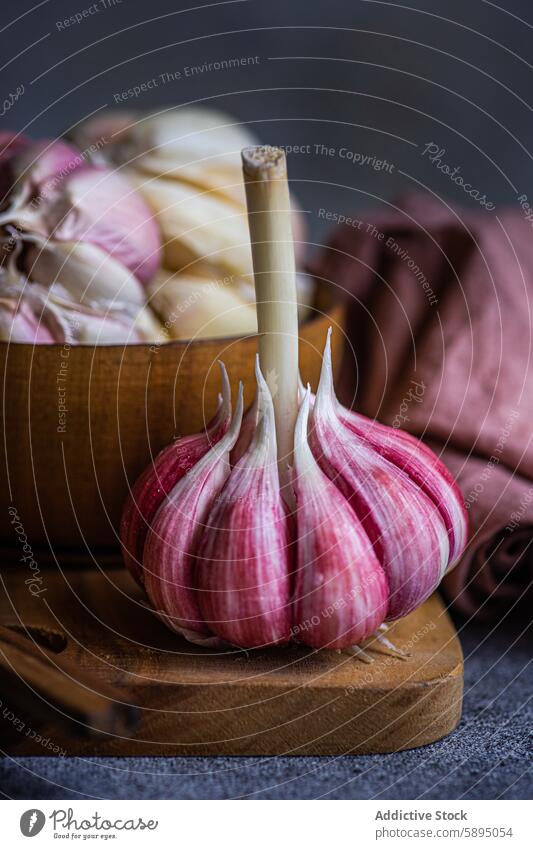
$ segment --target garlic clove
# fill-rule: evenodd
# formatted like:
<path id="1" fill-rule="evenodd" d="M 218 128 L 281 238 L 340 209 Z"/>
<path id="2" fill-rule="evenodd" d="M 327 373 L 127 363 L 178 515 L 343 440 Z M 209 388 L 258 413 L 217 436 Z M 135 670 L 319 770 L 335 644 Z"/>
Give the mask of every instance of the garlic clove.
<path id="1" fill-rule="evenodd" d="M 97 245 L 132 272 L 143 284 L 151 279 L 160 265 L 160 242 L 157 224 L 144 201 L 123 176 L 104 167 L 85 167 L 78 170 L 65 182 L 48 211 L 46 218 L 47 231 L 44 235 L 51 236 L 60 241 L 86 241 Z"/>
<path id="2" fill-rule="evenodd" d="M 17 152 L 8 159 L 7 168 L 11 182 L 9 189 L 11 196 L 11 211 L 16 211 L 23 203 L 29 203 L 25 214 L 31 218 L 32 214 L 37 215 L 39 208 L 54 192 L 63 179 L 82 165 L 83 160 L 78 151 L 66 142 L 58 140 L 31 142 L 19 145 Z"/>
<path id="3" fill-rule="evenodd" d="M 230 203 L 242 209 L 245 203 L 245 196 L 240 169 L 222 163 L 206 161 L 190 161 L 180 156 L 170 160 L 158 150 L 142 157 L 141 161 L 136 164 L 136 170 L 147 177 L 160 177 L 166 180 L 175 180 L 188 185 L 197 192 L 206 192 L 219 199 Z"/>
<path id="4" fill-rule="evenodd" d="M 158 318 L 149 306 L 143 306 L 137 312 L 135 316 L 133 325 L 142 342 L 160 345 L 168 341 L 168 335 L 162 325 Z"/>
<path id="5" fill-rule="evenodd" d="M 241 384 L 235 413 L 229 430 L 177 483 L 160 506 L 149 529 L 144 547 L 143 566 L 144 583 L 147 594 L 156 613 L 170 628 L 186 637 L 189 641 L 203 644 L 214 636 L 202 617 L 199 606 L 194 562 L 192 555 L 197 543 L 198 536 L 204 533 L 206 518 L 212 505 L 230 473 L 229 454 L 235 443 L 241 426 L 243 402 Z"/>
<path id="6" fill-rule="evenodd" d="M 468 537 L 468 521 L 463 499 L 458 486 L 450 472 L 433 452 L 429 448 L 406 432 L 376 424 L 363 419 L 363 417 L 343 408 L 339 416 L 347 428 L 364 440 L 386 459 L 403 471 L 415 482 L 437 507 L 448 533 L 450 551 L 447 571 L 451 570 L 464 550 Z"/>
<path id="7" fill-rule="evenodd" d="M 144 303 L 145 293 L 140 282 L 127 267 L 96 245 L 84 241 L 70 242 L 58 242 L 51 239 L 41 244 L 30 245 L 24 259 L 24 265 L 30 279 L 49 286 L 57 282 L 69 293 L 74 301 L 81 303 L 108 302 L 124 302 L 140 306 Z"/>
<path id="8" fill-rule="evenodd" d="M 136 326 L 136 310 L 126 305 L 119 307 L 115 304 L 111 306 L 89 304 L 80 304 L 73 301 L 60 284 L 48 288 L 36 283 L 27 283 L 21 297 L 30 304 L 35 314 L 53 328 L 54 341 L 72 344 L 124 344 L 142 342 L 143 336 Z"/>
<path id="9" fill-rule="evenodd" d="M 298 415 L 295 436 L 293 483 L 296 495 L 296 518 L 297 532 L 293 636 L 296 641 L 315 648 L 346 648 L 359 643 L 373 633 L 387 616 L 389 590 L 386 577 L 362 524 L 345 498 L 319 467 L 309 447 L 307 432 L 310 403 L 310 392 L 308 388 Z"/>
<path id="10" fill-rule="evenodd" d="M 219 268 L 222 273 L 243 277 L 251 274 L 252 268 L 248 229 L 244 209 L 240 209 L 208 193 L 202 193 L 178 181 L 159 178 L 149 178 L 132 169 L 127 169 L 127 175 L 145 199 L 155 215 L 162 234 L 165 266 L 174 271 L 184 270 L 191 263 L 201 260 Z"/>
<path id="11" fill-rule="evenodd" d="M 247 336 L 257 332 L 257 317 L 254 305 L 243 300 L 238 287 L 233 284 L 231 277 L 223 278 L 219 281 L 197 276 L 173 273 L 162 269 L 148 287 L 149 303 L 161 319 L 168 337 L 172 339 L 191 339 Z"/>
<path id="12" fill-rule="evenodd" d="M 244 146 L 255 143 L 253 135 L 239 123 L 223 112 L 198 106 L 175 107 L 145 114 L 120 110 L 109 110 L 83 123 L 74 133 L 77 144 L 83 148 L 95 143 L 100 139 L 106 139 L 106 153 L 116 162 L 123 163 L 133 159 L 141 165 L 144 156 L 154 152 L 171 161 L 177 157 L 193 159 L 215 157 L 228 160 L 240 171 L 240 149 Z"/>
<path id="13" fill-rule="evenodd" d="M 288 643 L 291 635 L 290 565 L 290 540 L 287 518 L 280 491 L 273 403 L 268 387 L 256 360 L 256 375 L 258 390 L 258 424 L 249 448 L 233 469 L 224 487 L 213 503 L 195 551 L 199 607 L 203 620 L 213 632 L 227 643 L 248 648 Z"/>
<path id="14" fill-rule="evenodd" d="M 191 470 L 213 445 L 220 441 L 228 429 L 231 418 L 231 391 L 227 373 L 223 364 L 219 363 L 221 369 L 222 387 L 222 394 L 219 398 L 219 408 L 204 432 L 179 438 L 163 449 L 159 453 L 138 479 L 131 490 L 123 510 L 120 527 L 120 535 L 123 558 L 126 566 L 137 581 L 143 584 L 143 554 L 146 538 L 154 516 L 167 495 L 184 475 Z"/>
<path id="15" fill-rule="evenodd" d="M 449 542 L 446 527 L 436 506 L 402 469 L 390 462 L 344 425 L 337 412 L 337 401 L 334 394 L 331 362 L 325 357 L 311 421 L 310 444 L 319 465 L 349 501 L 372 543 L 389 585 L 390 599 L 387 619 L 394 619 L 405 615 L 422 603 L 438 585 L 449 563 Z"/>
<path id="16" fill-rule="evenodd" d="M 450 472 L 430 448 L 407 432 L 397 428 L 388 427 L 348 409 L 337 402 L 337 415 L 347 428 L 370 445 L 382 456 L 407 474 L 431 500 L 437 507 L 448 532 L 450 549 L 448 571 L 452 568 L 466 546 L 468 535 L 468 521 L 463 499 L 459 488 Z M 331 330 L 330 328 L 324 352 L 323 367 L 327 375 L 332 375 L 331 344 Z"/>

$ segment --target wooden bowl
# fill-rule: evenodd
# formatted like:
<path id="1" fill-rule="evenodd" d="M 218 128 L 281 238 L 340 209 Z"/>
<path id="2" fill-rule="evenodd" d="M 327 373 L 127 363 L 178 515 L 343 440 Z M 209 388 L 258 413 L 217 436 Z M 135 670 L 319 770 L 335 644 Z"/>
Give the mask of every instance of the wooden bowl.
<path id="1" fill-rule="evenodd" d="M 3 384 L 3 447 L 0 471 L 0 542 L 11 546 L 26 543 L 34 550 L 41 545 L 95 550 L 118 546 L 117 528 L 128 489 L 157 452 L 176 436 L 199 431 L 214 413 L 220 387 L 219 358 L 225 362 L 235 394 L 239 379 L 244 382 L 245 404 L 250 404 L 255 394 L 254 361 L 258 340 L 254 337 L 167 343 L 163 345 L 87 346 L 0 344 Z M 344 307 L 332 304 L 329 290 L 319 288 L 316 306 L 311 318 L 300 327 L 300 366 L 303 379 L 316 388 L 327 330 L 330 325 L 337 329 L 333 339 L 334 363 L 340 355 Z"/>

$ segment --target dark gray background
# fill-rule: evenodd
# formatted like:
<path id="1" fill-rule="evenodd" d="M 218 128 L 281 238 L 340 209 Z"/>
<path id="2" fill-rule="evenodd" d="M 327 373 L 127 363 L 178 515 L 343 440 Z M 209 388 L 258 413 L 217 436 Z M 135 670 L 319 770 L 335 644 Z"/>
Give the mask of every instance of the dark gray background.
<path id="1" fill-rule="evenodd" d="M 222 108 L 253 127 L 263 141 L 286 144 L 323 144 L 388 159 L 395 166 L 391 174 L 352 164 L 336 156 L 296 155 L 290 158 L 290 176 L 317 242 L 321 240 L 325 224 L 316 214 L 321 206 L 338 212 L 381 204 L 401 192 L 421 188 L 462 203 L 465 195 L 420 155 L 424 145 L 431 140 L 446 150 L 445 159 L 500 207 L 523 193 L 533 196 L 532 138 L 533 134 L 533 4 L 527 0 L 460 0 L 406 0 L 406 4 L 357 0 L 260 0 L 208 5 L 190 11 L 173 0 L 124 0 L 61 32 L 55 23 L 91 5 L 87 0 L 44 0 L 28 13 L 33 3 L 4 0 L 0 41 L 3 97 L 24 84 L 25 93 L 0 121 L 0 127 L 23 129 L 36 136 L 57 136 L 95 110 L 112 104 L 114 94 L 163 73 L 230 57 L 259 56 L 259 64 L 231 71 L 212 72 L 166 85 L 124 105 L 139 109 L 196 101 Z M 61 798 L 80 795 L 108 797 L 299 797 L 470 798 L 525 797 L 530 795 L 531 686 L 527 683 L 532 644 L 523 633 L 525 624 L 509 619 L 495 626 L 458 622 L 466 658 L 465 710 L 460 728 L 443 742 L 410 753 L 362 758 L 324 759 L 131 759 L 88 762 L 39 759 L 0 762 L 0 793 L 21 798 Z"/>
<path id="2" fill-rule="evenodd" d="M 508 0 L 499 4 L 483 0 L 412 0 L 413 5 L 373 0 L 249 0 L 225 3 L 176 2 L 172 0 L 107 0 L 111 5 L 76 25 L 59 31 L 57 22 L 92 5 L 88 0 L 44 0 L 35 7 L 26 0 L 4 0 L 0 56 L 4 57 L 2 89 L 6 95 L 22 83 L 26 93 L 0 121 L 0 126 L 24 129 L 37 136 L 53 136 L 63 132 L 95 110 L 114 103 L 115 94 L 161 74 L 230 57 L 259 56 L 258 65 L 208 73 L 162 85 L 122 106 L 143 109 L 196 101 L 222 108 L 253 127 L 262 140 L 274 143 L 342 146 L 392 162 L 393 173 L 375 171 L 333 156 L 291 155 L 290 174 L 314 235 L 321 235 L 325 225 L 316 216 L 320 205 L 335 211 L 379 205 L 382 199 L 423 186 L 460 203 L 468 198 L 420 154 L 430 140 L 446 150 L 445 161 L 459 166 L 464 177 L 496 204 L 513 203 L 520 193 L 532 194 L 533 78 L 533 9 L 530 0 Z"/>

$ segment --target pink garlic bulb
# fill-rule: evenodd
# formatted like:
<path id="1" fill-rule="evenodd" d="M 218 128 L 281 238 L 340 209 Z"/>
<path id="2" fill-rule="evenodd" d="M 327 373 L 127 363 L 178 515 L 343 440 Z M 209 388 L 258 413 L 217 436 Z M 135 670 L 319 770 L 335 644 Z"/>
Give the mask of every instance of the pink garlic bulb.
<path id="1" fill-rule="evenodd" d="M 229 427 L 229 399 L 222 402 L 225 412 L 205 434 L 198 434 L 165 449 L 135 485 L 122 517 L 121 534 L 125 563 L 144 588 L 152 608 L 167 626 L 198 645 L 227 645 L 250 648 L 298 643 L 317 649 L 328 648 L 361 653 L 361 644 L 372 636 L 386 642 L 381 632 L 386 622 L 404 616 L 424 602 L 465 547 L 467 533 L 466 512 L 452 478 L 432 452 L 407 435 L 371 421 L 340 406 L 334 394 L 329 331 L 317 396 L 298 388 L 298 336 L 296 282 L 289 190 L 284 152 L 278 148 L 259 146 L 242 151 L 255 279 L 259 355 L 256 362 L 257 399 L 242 419 L 242 389 Z"/>
<path id="2" fill-rule="evenodd" d="M 14 228 L 18 239 L 33 248 L 22 256 L 22 266 L 29 276 L 40 283 L 51 285 L 58 279 L 69 289 L 71 280 L 75 280 L 77 289 L 83 288 L 81 298 L 77 290 L 75 295 L 78 300 L 118 300 L 140 304 L 144 301 L 143 285 L 153 277 L 159 266 L 161 249 L 159 231 L 152 213 L 142 198 L 121 174 L 101 165 L 93 166 L 87 163 L 87 157 L 64 141 L 36 142 L 7 147 L 8 154 L 0 162 L 0 185 L 10 185 L 10 191 L 2 199 L 3 208 L 0 214 L 0 226 Z"/>
<path id="3" fill-rule="evenodd" d="M 316 398 L 308 391 L 301 395 L 295 429 L 290 495 L 280 486 L 273 401 L 257 362 L 257 396 L 254 406 L 242 424 L 242 398 L 229 428 L 227 395 L 213 424 L 204 432 L 165 448 L 135 486 L 124 511 L 121 534 L 126 566 L 143 583 L 154 611 L 173 630 L 202 645 L 228 644 L 245 648 L 295 643 L 318 648 L 349 649 L 375 635 L 384 623 L 406 615 L 428 598 L 465 546 L 467 533 L 466 513 L 454 481 L 432 451 L 401 432 L 376 423 L 343 408 L 334 396 L 329 335 Z"/>

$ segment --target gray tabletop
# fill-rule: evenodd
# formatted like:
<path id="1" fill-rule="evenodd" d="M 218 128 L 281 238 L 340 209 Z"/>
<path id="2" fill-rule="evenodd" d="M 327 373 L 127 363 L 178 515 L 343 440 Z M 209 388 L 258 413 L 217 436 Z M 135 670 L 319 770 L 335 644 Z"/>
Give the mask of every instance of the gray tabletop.
<path id="1" fill-rule="evenodd" d="M 5 797 L 38 799 L 113 798 L 183 799 L 260 798 L 308 799 L 315 798 L 461 799 L 531 798 L 532 720 L 531 628 L 524 619 L 513 614 L 496 625 L 457 622 L 465 656 L 465 693 L 463 717 L 459 729 L 442 741 L 414 750 L 386 755 L 307 758 L 297 757 L 265 758 L 25 758 L 0 760 L 0 791 Z"/>

